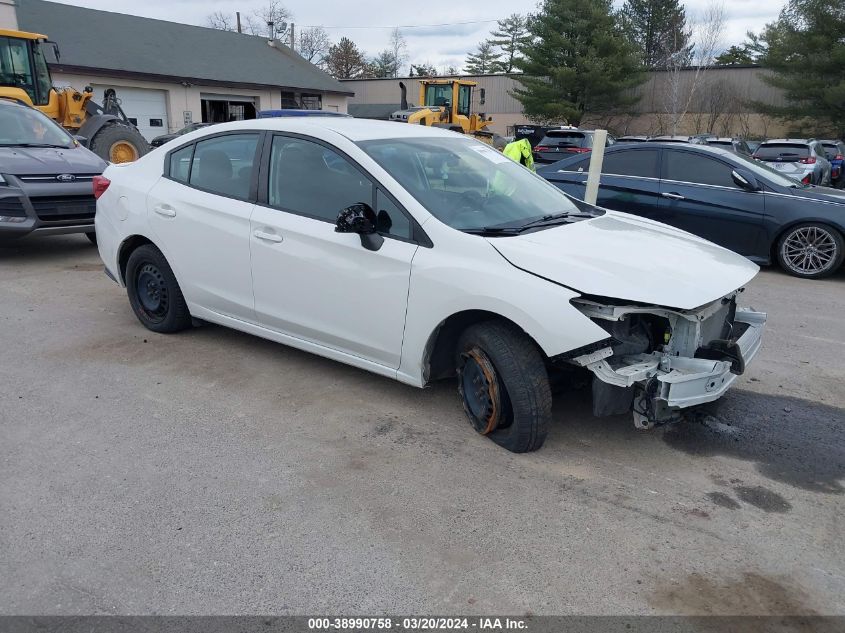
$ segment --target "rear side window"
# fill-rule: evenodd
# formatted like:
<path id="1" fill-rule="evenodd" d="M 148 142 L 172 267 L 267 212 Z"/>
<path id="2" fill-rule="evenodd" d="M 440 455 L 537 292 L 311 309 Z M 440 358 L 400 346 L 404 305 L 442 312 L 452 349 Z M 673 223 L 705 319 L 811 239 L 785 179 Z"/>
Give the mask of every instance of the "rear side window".
<path id="1" fill-rule="evenodd" d="M 781 144 L 767 144 L 761 145 L 755 153 L 755 157 L 764 160 L 769 160 L 774 161 L 778 160 L 787 161 L 797 161 L 810 155 L 810 149 L 808 145 L 783 143 Z"/>
<path id="2" fill-rule="evenodd" d="M 731 175 L 732 168 L 728 165 L 710 157 L 690 152 L 667 150 L 663 164 L 663 178 L 669 180 L 734 188 L 736 187 Z"/>
<path id="3" fill-rule="evenodd" d="M 187 184 L 189 177 L 191 164 L 194 148 L 193 144 L 172 153 L 170 157 L 169 175 L 171 179 Z"/>
<path id="4" fill-rule="evenodd" d="M 592 147 L 591 137 L 582 133 L 574 132 L 548 132 L 539 144 L 540 146 L 555 147 Z"/>
<path id="5" fill-rule="evenodd" d="M 196 143 L 189 180 L 190 185 L 218 194 L 244 200 L 248 199 L 259 134 L 236 134 L 217 137 Z"/>
<path id="6" fill-rule="evenodd" d="M 603 174 L 654 178 L 658 178 L 658 150 L 634 150 L 632 151 L 620 151 L 608 153 L 604 158 L 602 169 Z"/>
<path id="7" fill-rule="evenodd" d="M 839 149 L 837 145 L 832 143 L 823 143 L 822 145 L 824 149 L 827 158 L 830 160 L 834 159 L 837 155 L 843 153 Z"/>

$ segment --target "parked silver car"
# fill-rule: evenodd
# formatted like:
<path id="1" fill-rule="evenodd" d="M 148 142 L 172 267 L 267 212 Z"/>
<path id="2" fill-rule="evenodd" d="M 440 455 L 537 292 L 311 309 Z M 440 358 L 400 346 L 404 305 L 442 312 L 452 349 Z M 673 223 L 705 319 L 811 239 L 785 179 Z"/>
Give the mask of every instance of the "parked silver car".
<path id="1" fill-rule="evenodd" d="M 804 184 L 830 186 L 832 166 L 821 143 L 814 139 L 773 139 L 763 142 L 753 155 L 755 159 L 765 162 L 770 166 L 784 174 L 797 180 Z"/>
<path id="2" fill-rule="evenodd" d="M 95 243 L 94 220 L 96 204 L 93 192 L 93 180 L 105 170 L 107 163 L 82 145 L 55 122 L 37 110 L 15 101 L 0 98 L 0 241 L 11 240 L 31 233 L 52 234 L 84 233 Z"/>

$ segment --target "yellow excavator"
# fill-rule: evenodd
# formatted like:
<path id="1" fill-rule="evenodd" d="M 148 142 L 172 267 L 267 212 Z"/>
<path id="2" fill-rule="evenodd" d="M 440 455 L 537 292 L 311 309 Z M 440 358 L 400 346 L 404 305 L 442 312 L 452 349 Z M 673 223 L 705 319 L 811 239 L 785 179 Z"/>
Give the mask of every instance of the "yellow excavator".
<path id="1" fill-rule="evenodd" d="M 493 134 L 485 128 L 492 123 L 492 117 L 488 117 L 483 113 L 472 113 L 473 90 L 478 86 L 476 82 L 458 79 L 429 79 L 420 79 L 419 107 L 408 107 L 406 86 L 400 81 L 401 101 L 401 109 L 393 113 L 389 117 L 391 121 L 439 127 L 476 136 L 490 144 Z M 485 91 L 482 87 L 479 91 L 479 105 L 485 105 Z"/>
<path id="2" fill-rule="evenodd" d="M 57 62 L 60 57 L 59 46 L 44 35 L 14 30 L 0 29 L 0 97 L 19 101 L 36 108 L 54 120 L 75 136 L 78 141 L 106 160 L 114 163 L 131 162 L 150 151 L 150 146 L 122 110 L 114 90 L 105 90 L 104 101 L 101 106 L 93 101 L 93 89 L 89 86 L 82 92 L 72 88 L 54 88 L 44 52 L 44 47 L 51 46 Z"/>

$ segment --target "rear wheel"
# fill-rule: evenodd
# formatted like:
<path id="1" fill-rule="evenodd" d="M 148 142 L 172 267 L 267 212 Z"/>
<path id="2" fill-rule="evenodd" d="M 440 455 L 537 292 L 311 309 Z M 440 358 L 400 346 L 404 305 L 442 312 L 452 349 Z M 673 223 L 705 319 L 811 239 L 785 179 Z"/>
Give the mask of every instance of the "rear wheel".
<path id="1" fill-rule="evenodd" d="M 89 148 L 103 159 L 113 163 L 122 163 L 131 162 L 136 160 L 150 151 L 150 147 L 142 135 L 133 127 L 120 123 L 112 123 L 100 129 L 89 144 Z"/>
<path id="2" fill-rule="evenodd" d="M 501 446 L 513 452 L 528 452 L 541 448 L 547 434 L 551 415 L 551 388 L 542 355 L 533 340 L 514 325 L 500 321 L 488 321 L 471 326 L 459 337 L 457 365 L 459 390 L 466 415 L 477 432 L 488 437 Z"/>
<path id="3" fill-rule="evenodd" d="M 778 261 L 785 271 L 797 277 L 810 278 L 820 278 L 828 276 L 837 270 L 842 263 L 845 252 L 842 235 L 830 226 L 814 223 L 804 223 L 791 228 L 783 234 L 778 242 L 777 251 Z"/>
<path id="4" fill-rule="evenodd" d="M 191 317 L 185 301 L 171 268 L 162 253 L 154 246 L 146 244 L 133 251 L 128 260 L 125 274 L 127 291 L 131 306 L 137 317 L 146 328 L 158 333 L 173 333 L 191 327 Z"/>

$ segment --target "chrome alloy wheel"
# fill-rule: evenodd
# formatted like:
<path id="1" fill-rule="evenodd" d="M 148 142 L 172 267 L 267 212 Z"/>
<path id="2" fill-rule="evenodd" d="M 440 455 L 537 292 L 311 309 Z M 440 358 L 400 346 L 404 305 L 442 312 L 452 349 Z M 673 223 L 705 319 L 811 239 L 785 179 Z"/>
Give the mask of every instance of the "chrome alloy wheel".
<path id="1" fill-rule="evenodd" d="M 803 226 L 795 229 L 788 234 L 781 244 L 781 254 L 783 262 L 794 272 L 800 275 L 812 275 L 825 272 L 837 261 L 839 253 L 837 241 L 829 231 L 819 226 Z"/>

